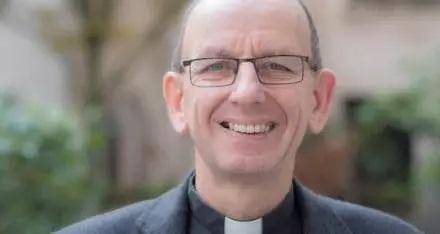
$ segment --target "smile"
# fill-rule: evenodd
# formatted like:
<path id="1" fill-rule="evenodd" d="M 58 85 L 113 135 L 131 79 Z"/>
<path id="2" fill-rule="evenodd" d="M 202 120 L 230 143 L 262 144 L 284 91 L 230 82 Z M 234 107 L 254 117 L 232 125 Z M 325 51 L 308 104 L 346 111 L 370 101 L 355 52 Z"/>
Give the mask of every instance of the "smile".
<path id="1" fill-rule="evenodd" d="M 266 123 L 250 124 L 233 123 L 229 122 L 221 122 L 220 125 L 225 128 L 232 131 L 245 134 L 262 134 L 267 133 L 274 129 L 275 125 L 275 123 L 271 122 Z"/>

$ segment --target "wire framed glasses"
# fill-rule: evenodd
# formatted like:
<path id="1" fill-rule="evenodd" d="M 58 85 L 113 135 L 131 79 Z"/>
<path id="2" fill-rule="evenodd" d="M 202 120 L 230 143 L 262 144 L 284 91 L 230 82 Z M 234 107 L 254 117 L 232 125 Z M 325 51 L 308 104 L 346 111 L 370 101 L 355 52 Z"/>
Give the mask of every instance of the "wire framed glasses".
<path id="1" fill-rule="evenodd" d="M 190 80 L 192 85 L 200 87 L 220 87 L 232 85 L 236 79 L 240 64 L 244 62 L 249 62 L 253 64 L 258 78 L 262 84 L 271 85 L 280 85 L 298 83 L 302 81 L 304 77 L 304 64 L 309 62 L 309 57 L 298 55 L 277 55 L 261 57 L 241 59 L 233 58 L 200 58 L 182 61 L 182 67 L 189 67 Z"/>

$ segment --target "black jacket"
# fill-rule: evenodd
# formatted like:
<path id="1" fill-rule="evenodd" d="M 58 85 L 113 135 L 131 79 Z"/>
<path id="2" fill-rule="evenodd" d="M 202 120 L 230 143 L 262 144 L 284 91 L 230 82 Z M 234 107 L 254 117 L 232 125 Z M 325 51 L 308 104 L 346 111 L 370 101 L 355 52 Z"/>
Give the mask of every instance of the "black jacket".
<path id="1" fill-rule="evenodd" d="M 104 214 L 93 217 L 65 228 L 57 232 L 60 234 L 71 234 L 75 233 L 88 234 L 120 234 L 186 234 L 189 214 L 187 191 L 187 187 L 190 180 L 188 178 L 184 183 L 155 199 L 136 203 Z M 302 229 L 304 233 L 311 234 L 331 233 L 336 234 L 389 234 L 393 233 L 400 234 L 422 233 L 414 227 L 395 217 L 391 216 L 379 211 L 346 202 L 336 200 L 316 194 L 306 188 L 299 183 L 294 183 L 294 196 L 297 196 L 298 206 L 302 221 Z"/>

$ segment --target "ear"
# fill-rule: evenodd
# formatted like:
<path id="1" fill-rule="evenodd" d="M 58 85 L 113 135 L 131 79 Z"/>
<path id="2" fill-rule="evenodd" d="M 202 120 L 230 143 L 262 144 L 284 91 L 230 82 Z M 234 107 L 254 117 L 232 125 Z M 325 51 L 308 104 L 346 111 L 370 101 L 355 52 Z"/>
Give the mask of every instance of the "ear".
<path id="1" fill-rule="evenodd" d="M 330 107 L 332 103 L 333 97 L 333 93 L 335 85 L 336 79 L 335 74 L 331 70 L 327 69 L 323 69 L 318 72 L 315 82 L 314 91 L 314 101 L 315 105 L 309 120 L 309 128 L 312 133 L 316 134 L 322 131 L 327 122 L 329 117 Z"/>
<path id="2" fill-rule="evenodd" d="M 163 96 L 165 100 L 170 120 L 175 130 L 180 134 L 185 135 L 188 130 L 187 122 L 185 118 L 183 105 L 184 101 L 183 96 L 183 86 L 182 75 L 178 73 L 174 72 L 167 72 L 163 78 Z"/>

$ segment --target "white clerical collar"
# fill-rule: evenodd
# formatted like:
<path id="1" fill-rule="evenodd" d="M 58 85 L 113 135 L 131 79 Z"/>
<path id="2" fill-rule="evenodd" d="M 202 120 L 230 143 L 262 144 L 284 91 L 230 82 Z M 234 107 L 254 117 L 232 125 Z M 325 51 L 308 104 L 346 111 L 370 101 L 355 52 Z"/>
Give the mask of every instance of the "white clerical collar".
<path id="1" fill-rule="evenodd" d="M 195 178 L 193 174 L 191 180 L 188 185 L 188 202 L 190 214 L 189 233 L 192 234 L 206 233 L 219 234 L 250 233 L 254 234 L 269 233 L 283 234 L 302 233 L 302 226 L 300 215 L 296 210 L 295 205 L 293 189 L 287 194 L 285 198 L 276 208 L 259 219 L 251 221 L 239 221 L 226 217 L 205 203 L 198 194 L 195 187 Z"/>
<path id="2" fill-rule="evenodd" d="M 231 219 L 227 217 L 225 217 L 224 229 L 224 233 L 227 234 L 262 234 L 263 223 L 261 218 L 255 220 L 247 221 L 239 221 Z"/>

